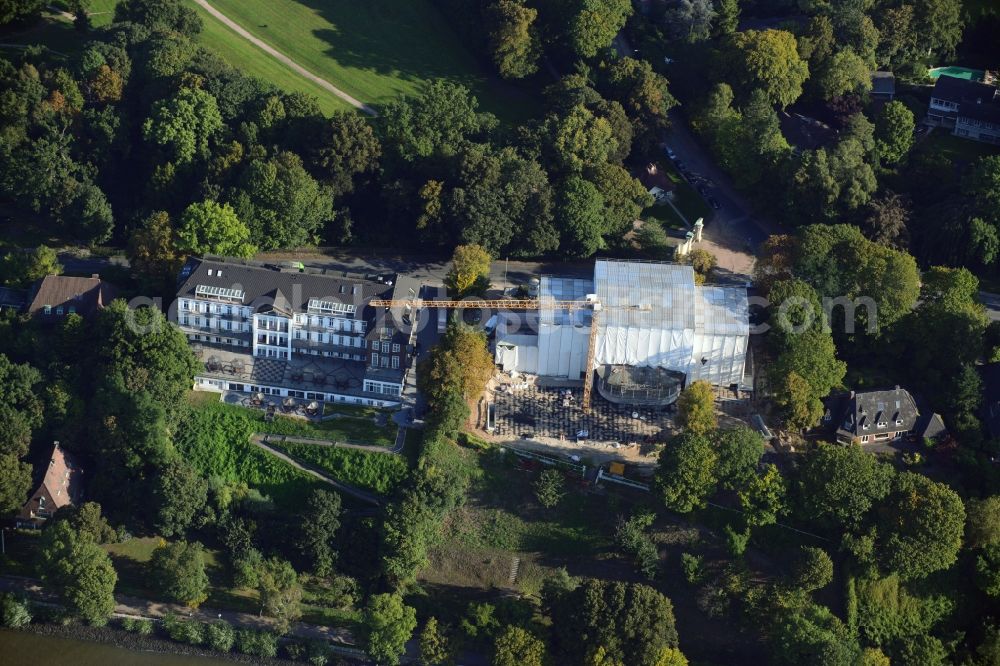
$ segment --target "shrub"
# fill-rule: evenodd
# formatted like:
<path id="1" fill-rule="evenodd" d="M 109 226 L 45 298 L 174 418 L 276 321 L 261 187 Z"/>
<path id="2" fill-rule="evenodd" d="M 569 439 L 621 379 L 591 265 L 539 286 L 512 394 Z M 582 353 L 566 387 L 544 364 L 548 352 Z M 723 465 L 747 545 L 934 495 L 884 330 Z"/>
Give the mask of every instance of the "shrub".
<path id="1" fill-rule="evenodd" d="M 545 469 L 540 474 L 534 485 L 536 497 L 541 505 L 546 508 L 551 508 L 556 506 L 565 494 L 565 479 L 563 473 L 557 469 Z"/>
<path id="2" fill-rule="evenodd" d="M 293 640 L 287 642 L 284 647 L 285 652 L 289 659 L 296 661 L 301 660 L 306 652 L 306 646 L 301 642 Z"/>
<path id="3" fill-rule="evenodd" d="M 724 530 L 728 552 L 735 558 L 742 557 L 746 550 L 751 533 L 750 529 L 747 528 L 741 532 L 736 530 L 730 525 L 725 525 Z"/>
<path id="4" fill-rule="evenodd" d="M 373 490 L 380 493 L 389 493 L 404 480 L 408 472 L 408 468 L 404 457 L 376 451 L 369 452 L 360 450 L 305 444 L 284 443 L 280 446 L 292 457 L 317 466 L 333 477 L 344 482 Z"/>
<path id="5" fill-rule="evenodd" d="M 18 599 L 9 594 L 4 594 L 0 600 L 0 621 L 2 621 L 2 626 L 17 629 L 27 625 L 31 622 L 32 617 L 26 602 Z"/>
<path id="6" fill-rule="evenodd" d="M 227 622 L 223 620 L 218 620 L 204 625 L 205 641 L 208 646 L 215 650 L 222 652 L 227 652 L 231 650 L 235 641 L 235 632 L 232 626 Z"/>
<path id="7" fill-rule="evenodd" d="M 164 618 L 163 625 L 164 629 L 168 636 L 173 640 L 194 645 L 200 645 L 203 641 L 203 624 L 192 620 L 180 618 L 173 614 L 169 614 Z"/>
<path id="8" fill-rule="evenodd" d="M 238 651 L 249 655 L 273 658 L 277 656 L 278 650 L 278 643 L 277 636 L 270 632 L 245 629 L 235 631 L 235 643 Z"/>
<path id="9" fill-rule="evenodd" d="M 699 583 L 703 575 L 702 566 L 702 557 L 688 553 L 681 553 L 681 566 L 683 574 L 688 583 L 693 585 Z"/>
<path id="10" fill-rule="evenodd" d="M 144 618 L 128 617 L 122 619 L 122 628 L 127 631 L 140 634 L 140 635 L 147 636 L 153 633 L 154 625 L 152 621 Z"/>
<path id="11" fill-rule="evenodd" d="M 321 640 L 313 640 L 308 642 L 306 647 L 307 659 L 313 666 L 325 666 L 329 660 L 331 652 L 327 643 Z"/>

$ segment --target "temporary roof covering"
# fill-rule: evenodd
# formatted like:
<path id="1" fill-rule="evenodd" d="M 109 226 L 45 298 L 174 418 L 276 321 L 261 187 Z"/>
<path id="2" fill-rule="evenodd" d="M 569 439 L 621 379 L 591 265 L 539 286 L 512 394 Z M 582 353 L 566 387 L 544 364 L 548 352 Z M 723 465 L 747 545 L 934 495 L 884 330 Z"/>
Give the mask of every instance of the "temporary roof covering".
<path id="1" fill-rule="evenodd" d="M 743 377 L 749 331 L 748 305 L 745 287 L 696 286 L 691 266 L 654 262 L 599 260 L 595 266 L 594 281 L 543 276 L 540 285 L 540 300 L 585 300 L 588 294 L 596 294 L 600 307 L 595 363 L 665 368 L 686 373 L 688 382 L 704 379 L 718 385 L 740 383 Z M 504 366 L 514 366 L 520 371 L 555 377 L 581 378 L 585 368 L 592 312 L 587 307 L 571 311 L 541 307 L 537 337 L 502 335 L 504 341 L 518 348 L 516 353 L 498 346 L 497 361 Z"/>
<path id="2" fill-rule="evenodd" d="M 595 364 L 619 364 L 668 368 L 686 373 L 689 381 L 704 379 L 716 384 L 739 383 L 742 379 L 749 328 L 747 295 L 744 287 L 696 286 L 691 266 L 654 262 L 598 260 L 595 266 L 595 289 L 601 307 Z"/>

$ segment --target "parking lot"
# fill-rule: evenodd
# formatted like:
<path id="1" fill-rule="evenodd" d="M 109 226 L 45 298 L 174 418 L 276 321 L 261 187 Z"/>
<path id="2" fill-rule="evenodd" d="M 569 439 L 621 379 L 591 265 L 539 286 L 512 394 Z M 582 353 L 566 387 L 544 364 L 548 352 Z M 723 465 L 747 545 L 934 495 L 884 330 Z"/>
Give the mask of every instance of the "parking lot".
<path id="1" fill-rule="evenodd" d="M 495 393 L 496 417 L 496 430 L 493 434 L 499 438 L 538 437 L 574 441 L 579 433 L 585 441 L 623 444 L 660 442 L 675 431 L 672 414 L 666 411 L 614 405 L 594 393 L 591 414 L 585 414 L 582 405 L 582 388 L 554 388 L 530 385 L 522 387 Z"/>

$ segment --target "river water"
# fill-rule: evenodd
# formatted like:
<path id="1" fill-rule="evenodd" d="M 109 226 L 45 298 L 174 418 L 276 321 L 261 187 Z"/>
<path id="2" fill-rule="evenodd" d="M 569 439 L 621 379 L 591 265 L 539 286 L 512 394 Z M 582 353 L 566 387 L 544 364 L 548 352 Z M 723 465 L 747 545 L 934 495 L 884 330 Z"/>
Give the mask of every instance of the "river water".
<path id="1" fill-rule="evenodd" d="M 233 662 L 206 657 L 136 651 L 107 644 L 17 631 L 0 630 L 0 663 L 4 666 L 134 666 L 138 664 L 153 666 L 233 666 Z"/>

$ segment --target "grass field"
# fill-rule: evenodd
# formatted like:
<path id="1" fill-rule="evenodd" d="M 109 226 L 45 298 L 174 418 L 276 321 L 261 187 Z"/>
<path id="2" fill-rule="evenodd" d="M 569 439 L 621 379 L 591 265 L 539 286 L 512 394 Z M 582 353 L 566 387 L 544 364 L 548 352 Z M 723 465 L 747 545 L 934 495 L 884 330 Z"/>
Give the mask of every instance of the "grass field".
<path id="1" fill-rule="evenodd" d="M 964 165 L 972 162 L 981 157 L 1000 153 L 1000 146 L 992 145 L 961 138 L 949 133 L 947 128 L 936 128 L 922 141 L 918 145 L 918 150 L 929 151 L 943 155 L 955 163 Z"/>
<path id="2" fill-rule="evenodd" d="M 204 28 L 201 34 L 196 38 L 199 44 L 215 52 L 230 64 L 244 72 L 272 83 L 286 92 L 300 92 L 316 97 L 323 112 L 327 114 L 342 110 L 354 110 L 354 108 L 327 90 L 296 73 L 232 31 L 192 1 L 185 0 L 200 15 L 204 23 Z"/>
<path id="3" fill-rule="evenodd" d="M 483 107 L 510 121 L 522 120 L 537 112 L 537 102 L 528 94 L 485 74 L 476 59 L 460 43 L 443 16 L 426 0 L 382 0 L 378 2 L 352 3 L 333 0 L 214 0 L 213 5 L 221 12 L 307 69 L 360 100 L 374 106 L 384 104 L 403 95 L 416 95 L 427 81 L 441 78 L 464 84 L 476 94 Z M 281 86 L 288 77 L 302 78 L 289 70 L 261 75 Z M 243 51 L 229 44 L 233 57 L 247 63 L 255 58 L 250 51 Z M 220 45 L 225 41 L 213 27 L 211 40 Z M 260 59 L 271 60 L 270 56 L 258 51 Z"/>
<path id="4" fill-rule="evenodd" d="M 308 444 L 300 444 L 284 443 L 276 446 L 300 462 L 311 464 L 327 472 L 330 476 L 346 483 L 385 494 L 390 492 L 407 477 L 408 469 L 406 459 L 401 456 L 386 453 L 374 452 L 370 453 L 358 450 Z"/>

